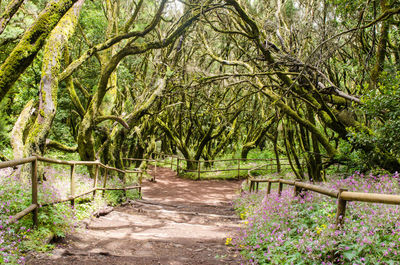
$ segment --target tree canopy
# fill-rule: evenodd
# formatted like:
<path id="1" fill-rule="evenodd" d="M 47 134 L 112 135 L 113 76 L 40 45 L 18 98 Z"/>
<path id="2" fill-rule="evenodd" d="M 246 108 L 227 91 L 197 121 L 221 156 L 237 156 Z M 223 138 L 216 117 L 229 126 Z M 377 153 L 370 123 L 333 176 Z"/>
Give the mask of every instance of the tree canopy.
<path id="1" fill-rule="evenodd" d="M 11 0 L 0 2 L 0 142 L 2 159 L 46 153 L 50 149 L 77 152 L 82 160 L 99 160 L 123 168 L 122 158 L 127 156 L 144 157 L 157 150 L 182 155 L 188 159 L 213 159 L 224 153 L 239 152 L 244 159 L 253 148 L 270 148 L 276 157 L 285 156 L 290 160 L 297 178 L 324 179 L 320 172 L 336 162 L 365 170 L 379 168 L 394 171 L 400 169 L 399 99 L 400 69 L 400 2 L 392 0 L 357 1 L 343 0 L 287 0 L 283 1 L 243 0 L 170 0 L 103 0 L 99 1 L 71 0 L 32 1 Z M 305 161 L 306 171 L 299 165 Z M 189 168 L 196 165 L 188 163 Z"/>

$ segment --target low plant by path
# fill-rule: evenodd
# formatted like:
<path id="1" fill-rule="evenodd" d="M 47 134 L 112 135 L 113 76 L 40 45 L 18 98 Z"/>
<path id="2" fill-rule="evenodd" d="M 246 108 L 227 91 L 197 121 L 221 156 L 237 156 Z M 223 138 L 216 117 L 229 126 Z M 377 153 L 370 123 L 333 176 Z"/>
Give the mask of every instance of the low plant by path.
<path id="1" fill-rule="evenodd" d="M 245 221 L 238 236 L 229 242 L 241 250 L 242 255 L 248 260 L 249 264 L 400 264 L 400 207 L 396 206 L 358 202 L 349 202 L 344 220 L 344 225 L 339 229 L 335 229 L 336 207 L 336 200 L 314 193 L 306 193 L 303 198 L 293 198 L 293 189 L 284 191 L 280 197 L 275 192 L 267 197 L 261 192 L 257 194 L 251 193 L 244 193 L 235 203 L 236 209 Z M 365 176 L 357 172 L 346 179 L 334 181 L 326 185 L 335 189 L 346 188 L 352 191 L 373 192 L 389 194 L 399 193 L 399 175 Z"/>

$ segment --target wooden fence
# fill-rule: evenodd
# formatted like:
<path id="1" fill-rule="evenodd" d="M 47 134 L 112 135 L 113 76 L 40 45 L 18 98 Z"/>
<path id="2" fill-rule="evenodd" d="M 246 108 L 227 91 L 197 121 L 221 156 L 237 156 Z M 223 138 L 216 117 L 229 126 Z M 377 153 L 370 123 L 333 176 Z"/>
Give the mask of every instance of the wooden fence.
<path id="1" fill-rule="evenodd" d="M 82 197 L 93 192 L 93 199 L 95 196 L 97 190 L 102 190 L 104 195 L 105 190 L 122 190 L 126 193 L 127 190 L 137 189 L 141 196 L 141 190 L 142 170 L 123 170 L 105 165 L 98 161 L 68 161 L 46 158 L 39 156 L 31 156 L 31 157 L 4 162 L 0 162 L 0 169 L 19 166 L 20 165 L 31 163 L 31 205 L 13 216 L 13 218 L 9 220 L 10 223 L 15 222 L 30 213 L 32 213 L 33 223 L 36 228 L 38 225 L 38 210 L 39 206 L 38 197 L 38 161 L 55 164 L 70 165 L 70 196 L 66 199 L 62 199 L 41 205 L 42 207 L 70 201 L 73 206 L 76 199 Z M 93 181 L 93 188 L 80 194 L 75 194 L 75 167 L 78 165 L 95 166 L 95 175 Z M 111 187 L 107 187 L 108 171 L 115 171 L 123 174 L 123 183 L 126 184 L 126 174 L 134 173 L 138 175 L 139 179 L 139 185 L 128 186 L 120 188 Z M 103 183 L 102 187 L 98 187 L 99 173 L 100 168 L 104 169 Z"/>
<path id="2" fill-rule="evenodd" d="M 241 167 L 241 163 L 245 162 L 254 161 L 263 161 L 268 163 L 263 164 L 262 167 L 257 169 L 262 170 L 267 170 L 271 173 L 278 172 L 276 163 L 274 163 L 275 159 L 251 158 L 234 158 L 230 159 L 210 160 L 192 160 L 183 158 L 176 155 L 172 155 L 161 153 L 153 153 L 154 159 L 144 159 L 124 158 L 125 160 L 129 160 L 134 161 L 141 160 L 155 163 L 155 170 L 157 170 L 157 163 L 162 163 L 170 165 L 171 169 L 175 166 L 178 175 L 187 172 L 196 173 L 198 181 L 199 179 L 200 181 L 202 173 L 219 172 L 237 172 L 237 178 L 239 179 L 242 171 L 248 171 L 254 168 L 245 168 Z M 203 165 L 208 164 L 218 163 L 219 162 L 235 162 L 236 166 L 231 168 L 217 169 L 208 169 Z M 281 169 L 290 168 L 290 164 L 289 164 L 287 159 L 284 158 L 279 160 L 281 161 L 280 165 Z M 182 165 L 184 162 L 191 162 L 196 165 L 196 169 L 184 169 Z M 166 162 L 166 157 L 171 159 L 170 163 Z"/>
<path id="3" fill-rule="evenodd" d="M 144 161 L 150 164 L 150 163 L 154 163 L 154 177 L 153 175 L 151 181 L 155 181 L 155 176 L 157 173 L 157 163 L 160 162 L 156 159 L 151 159 L 135 158 L 123 158 L 123 160 L 130 161 Z"/>
<path id="4" fill-rule="evenodd" d="M 249 172 L 249 177 L 247 181 L 250 182 L 250 191 L 258 191 L 259 183 L 267 183 L 266 193 L 267 195 L 271 193 L 271 187 L 272 183 L 278 183 L 278 196 L 280 196 L 283 189 L 283 185 L 288 185 L 294 187 L 294 196 L 301 196 L 303 191 L 311 191 L 327 196 L 337 199 L 337 208 L 335 226 L 337 227 L 342 226 L 346 210 L 346 205 L 347 201 L 354 201 L 374 203 L 378 203 L 400 205 L 400 196 L 398 195 L 381 194 L 377 193 L 351 192 L 346 189 L 333 190 L 313 184 L 300 181 L 287 180 L 283 179 L 258 179 L 251 175 L 251 169 Z"/>

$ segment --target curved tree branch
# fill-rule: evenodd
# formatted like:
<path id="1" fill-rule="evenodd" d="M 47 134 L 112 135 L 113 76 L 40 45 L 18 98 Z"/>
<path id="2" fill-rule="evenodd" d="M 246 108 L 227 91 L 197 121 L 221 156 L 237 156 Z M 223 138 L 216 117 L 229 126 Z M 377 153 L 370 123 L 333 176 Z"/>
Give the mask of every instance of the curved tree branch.
<path id="1" fill-rule="evenodd" d="M 96 118 L 96 124 L 98 124 L 104 121 L 109 120 L 113 120 L 119 123 L 127 129 L 129 130 L 130 128 L 126 121 L 123 119 L 117 116 L 111 115 L 107 115 L 105 116 L 101 116 Z"/>
<path id="2" fill-rule="evenodd" d="M 46 139 L 46 148 L 52 148 L 63 151 L 73 153 L 73 152 L 77 152 L 78 148 L 77 146 L 73 147 L 70 147 L 61 143 L 50 139 Z"/>

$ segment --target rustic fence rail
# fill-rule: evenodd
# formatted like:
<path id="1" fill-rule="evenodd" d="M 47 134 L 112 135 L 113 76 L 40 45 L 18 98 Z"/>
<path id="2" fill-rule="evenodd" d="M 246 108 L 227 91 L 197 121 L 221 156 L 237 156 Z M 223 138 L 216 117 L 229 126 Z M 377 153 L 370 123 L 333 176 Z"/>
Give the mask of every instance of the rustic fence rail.
<path id="1" fill-rule="evenodd" d="M 38 227 L 38 211 L 39 205 L 42 207 L 70 201 L 73 206 L 75 201 L 75 200 L 88 194 L 93 193 L 93 199 L 96 194 L 97 189 L 103 191 L 103 196 L 105 191 L 110 190 L 122 190 L 126 193 L 127 190 L 137 189 L 141 197 L 141 190 L 142 170 L 123 170 L 105 165 L 98 161 L 66 161 L 57 159 L 47 158 L 35 155 L 27 158 L 18 159 L 4 162 L 0 162 L 0 169 L 14 167 L 31 163 L 31 205 L 13 216 L 9 221 L 9 223 L 15 222 L 30 213 L 32 213 L 32 217 L 34 226 Z M 67 199 L 62 199 L 47 203 L 41 205 L 38 201 L 38 161 L 48 163 L 66 165 L 70 165 L 70 195 Z M 75 165 L 96 166 L 93 182 L 93 188 L 80 194 L 75 194 Z M 106 187 L 108 171 L 114 171 L 123 174 L 123 183 L 126 184 L 126 174 L 136 173 L 139 180 L 138 185 L 125 186 L 120 188 L 112 187 Z M 104 174 L 103 187 L 98 187 L 99 172 L 99 168 L 103 168 L 105 172 Z"/>
<path id="2" fill-rule="evenodd" d="M 294 186 L 294 196 L 301 196 L 302 192 L 307 190 L 314 192 L 337 199 L 337 208 L 335 226 L 338 227 L 343 225 L 344 215 L 345 217 L 346 207 L 347 201 L 354 201 L 374 203 L 391 204 L 396 205 L 400 205 L 400 195 L 382 194 L 376 193 L 354 192 L 347 191 L 346 189 L 333 190 L 313 184 L 300 181 L 296 181 L 283 179 L 256 179 L 249 173 L 248 181 L 250 182 L 249 190 L 257 192 L 259 188 L 258 183 L 267 183 L 266 193 L 268 196 L 271 192 L 271 183 L 278 183 L 278 196 L 280 196 L 282 192 L 284 184 L 290 186 Z"/>
<path id="3" fill-rule="evenodd" d="M 171 169 L 175 166 L 178 175 L 185 172 L 192 173 L 197 173 L 197 179 L 200 180 L 203 173 L 222 172 L 228 172 L 232 171 L 237 172 L 237 178 L 241 178 L 241 171 L 247 171 L 254 169 L 252 168 L 243 168 L 241 162 L 261 161 L 268 162 L 267 164 L 263 164 L 264 169 L 259 170 L 266 170 L 272 173 L 280 171 L 273 168 L 277 167 L 277 163 L 271 163 L 277 159 L 269 158 L 234 158 L 230 159 L 210 160 L 200 160 L 186 159 L 180 156 L 161 153 L 156 153 L 156 152 L 152 154 L 153 159 L 144 159 L 128 158 L 124 158 L 124 160 L 137 161 L 146 161 L 150 163 L 154 163 L 155 169 L 156 171 L 158 163 L 170 164 Z M 235 162 L 236 166 L 231 168 L 217 169 L 210 169 L 204 166 L 206 164 L 220 163 L 218 162 Z M 289 159 L 281 158 L 280 161 L 280 170 L 286 169 L 290 168 L 290 164 L 286 162 Z M 182 166 L 184 162 L 190 162 L 194 164 L 195 168 L 193 169 L 186 169 Z M 168 157 L 171 161 L 169 163 L 165 161 Z"/>

